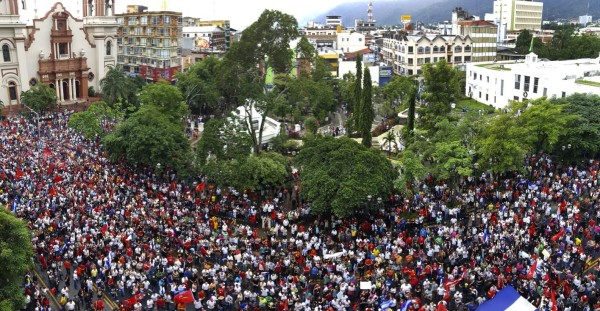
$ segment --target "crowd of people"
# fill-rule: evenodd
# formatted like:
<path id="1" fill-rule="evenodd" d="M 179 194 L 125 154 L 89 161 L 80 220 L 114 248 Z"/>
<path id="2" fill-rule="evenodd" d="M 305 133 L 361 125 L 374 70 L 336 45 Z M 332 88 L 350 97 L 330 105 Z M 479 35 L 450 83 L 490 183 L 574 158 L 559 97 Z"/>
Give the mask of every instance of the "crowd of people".
<path id="1" fill-rule="evenodd" d="M 121 310 L 451 310 L 472 310 L 509 284 L 541 310 L 600 310 L 595 258 L 600 254 L 599 195 L 598 162 L 592 161 L 575 166 L 558 165 L 545 156 L 527 158 L 524 175 L 493 179 L 487 174 L 461 181 L 458 190 L 433 177 L 423 181 L 411 199 L 393 195 L 375 208 L 348 219 L 311 215 L 309 204 L 298 197 L 297 188 L 268 190 L 260 193 L 221 188 L 202 178 L 181 181 L 167 168 L 132 168 L 123 163 L 112 163 L 106 158 L 99 141 L 88 141 L 67 126 L 68 114 L 55 114 L 40 126 L 32 121 L 18 116 L 7 117 L 0 128 L 1 149 L 0 201 L 26 222 L 31 230 L 37 265 L 49 281 L 48 286 L 63 310 L 102 310 L 109 307 L 101 297 L 117 301 Z M 51 303 L 28 275 L 24 284 L 29 303 L 27 310 L 47 310 Z M 191 294 L 192 299 L 178 304 L 176 297 Z M 417 213 L 415 220 L 406 218 Z"/>

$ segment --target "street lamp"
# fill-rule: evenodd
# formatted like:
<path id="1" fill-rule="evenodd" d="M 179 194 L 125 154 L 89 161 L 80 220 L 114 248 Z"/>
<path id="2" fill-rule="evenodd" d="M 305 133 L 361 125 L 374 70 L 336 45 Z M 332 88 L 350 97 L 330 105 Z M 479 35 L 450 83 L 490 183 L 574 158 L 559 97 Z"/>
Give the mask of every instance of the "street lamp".
<path id="1" fill-rule="evenodd" d="M 39 145 L 41 142 L 40 125 L 40 121 L 41 121 L 39 113 L 34 110 L 30 107 L 24 103 L 22 102 L 21 104 L 29 110 L 36 115 L 37 119 L 37 127 L 38 141 L 36 145 L 39 153 Z"/>

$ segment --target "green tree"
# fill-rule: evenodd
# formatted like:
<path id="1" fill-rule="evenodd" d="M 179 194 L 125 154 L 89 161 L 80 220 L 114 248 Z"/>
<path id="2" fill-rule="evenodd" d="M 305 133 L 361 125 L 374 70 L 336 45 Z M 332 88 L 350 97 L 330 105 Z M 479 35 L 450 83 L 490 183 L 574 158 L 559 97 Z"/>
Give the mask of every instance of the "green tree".
<path id="1" fill-rule="evenodd" d="M 105 136 L 102 141 L 108 157 L 113 161 L 124 159 L 133 164 L 155 167 L 159 164 L 164 168 L 171 167 L 179 174 L 183 175 L 189 173 L 192 156 L 190 143 L 184 132 L 181 122 L 176 122 L 154 105 L 144 105 L 124 121 L 118 124 L 113 132 Z"/>
<path id="2" fill-rule="evenodd" d="M 148 84 L 142 88 L 139 98 L 142 104 L 155 106 L 159 112 L 170 118 L 172 122 L 181 122 L 183 117 L 187 115 L 189 111 L 183 100 L 181 93 L 178 88 L 163 81 L 156 83 Z"/>
<path id="3" fill-rule="evenodd" d="M 413 192 L 413 188 L 414 183 L 421 181 L 427 175 L 427 170 L 423 164 L 421 158 L 416 155 L 413 151 L 409 149 L 405 149 L 401 154 L 400 161 L 400 173 L 394 184 L 396 189 L 405 195 L 412 196 Z"/>
<path id="4" fill-rule="evenodd" d="M 402 76 L 394 76 L 390 82 L 382 88 L 382 92 L 384 97 L 384 105 L 388 106 L 388 114 L 392 114 L 398 112 L 395 110 L 401 107 L 406 108 L 411 97 L 413 93 L 416 93 L 416 88 L 415 81 L 414 77 Z"/>
<path id="5" fill-rule="evenodd" d="M 582 160 L 588 158 L 594 158 L 600 151 L 600 96 L 593 94 L 582 94 L 578 93 L 565 98 L 560 98 L 551 100 L 552 103 L 559 104 L 566 104 L 563 110 L 566 113 L 574 116 L 573 118 L 565 128 L 554 148 L 553 154 L 560 155 L 564 158 L 572 160 Z M 564 145 L 565 150 L 561 150 Z M 567 147 L 571 145 L 570 149 Z"/>
<path id="6" fill-rule="evenodd" d="M 212 56 L 203 59 L 201 62 L 195 64 L 184 72 L 177 73 L 177 86 L 180 90 L 186 104 L 193 114 L 223 114 L 225 107 L 220 106 L 221 93 L 218 84 L 218 77 L 221 73 L 220 71 L 221 67 L 220 60 Z"/>
<path id="7" fill-rule="evenodd" d="M 312 135 L 316 135 L 318 130 L 318 124 L 317 120 L 313 117 L 309 117 L 305 120 L 304 124 L 306 131 Z"/>
<path id="8" fill-rule="evenodd" d="M 96 135 L 103 136 L 107 133 L 107 128 L 102 126 L 102 121 L 118 122 L 122 121 L 125 115 L 125 111 L 119 107 L 113 107 L 102 101 L 92 104 L 87 110 L 73 114 L 69 119 L 68 125 L 76 130 L 81 132 L 88 139 L 93 139 Z"/>
<path id="9" fill-rule="evenodd" d="M 411 144 L 414 133 L 415 125 L 416 103 L 416 99 L 417 93 L 413 92 L 410 97 L 409 99 L 408 108 L 407 115 L 408 113 L 407 120 L 406 133 L 405 137 L 406 137 L 405 141 Z"/>
<path id="10" fill-rule="evenodd" d="M 387 144 L 387 152 L 388 158 L 390 157 L 393 146 L 394 145 L 396 145 L 396 138 L 395 134 L 391 131 L 388 131 L 384 137 L 383 138 L 382 142 L 385 144 Z"/>
<path id="11" fill-rule="evenodd" d="M 575 117 L 563 112 L 567 104 L 553 104 L 544 98 L 528 102 L 528 107 L 521 113 L 518 123 L 523 130 L 528 133 L 526 140 L 530 146 L 532 152 L 547 152 L 551 151 L 554 145 L 558 140 L 560 136 L 564 131 L 565 126 Z"/>
<path id="12" fill-rule="evenodd" d="M 422 67 L 424 80 L 424 93 L 421 95 L 426 103 L 419 109 L 420 121 L 425 130 L 431 130 L 441 117 L 446 119 L 451 110 L 450 104 L 458 99 L 460 94 L 457 70 L 450 65 L 443 59 L 434 64 L 426 64 Z"/>
<path id="13" fill-rule="evenodd" d="M 518 53 L 523 54 L 527 54 L 529 51 L 533 35 L 526 29 L 520 31 L 520 33 L 517 38 L 516 42 L 516 46 L 515 48 Z"/>
<path id="14" fill-rule="evenodd" d="M 360 132 L 361 127 L 359 114 L 361 110 L 362 100 L 362 92 L 363 68 L 360 55 L 356 53 L 356 75 L 353 86 L 352 95 L 352 111 L 354 114 L 353 119 L 353 123 L 352 129 L 356 129 Z"/>
<path id="15" fill-rule="evenodd" d="M 478 158 L 478 162 L 480 169 L 489 170 L 496 174 L 515 171 L 521 171 L 523 167 L 523 159 L 529 148 L 525 140 L 526 131 L 519 127 L 517 118 L 518 108 L 512 113 L 502 113 L 490 115 L 485 118 L 482 133 L 476 139 L 476 151 Z"/>
<path id="16" fill-rule="evenodd" d="M 369 69 L 365 66 L 364 71 L 363 85 L 361 94 L 362 96 L 359 114 L 358 117 L 361 135 L 362 137 L 362 144 L 367 147 L 371 147 L 372 141 L 371 130 L 373 122 L 375 115 L 372 100 L 372 82 Z"/>
<path id="17" fill-rule="evenodd" d="M 45 84 L 39 84 L 34 86 L 27 91 L 21 93 L 21 102 L 25 104 L 35 111 L 40 112 L 45 112 L 50 110 L 56 107 L 57 96 L 56 95 L 56 91 L 47 85 Z"/>
<path id="18" fill-rule="evenodd" d="M 21 220 L 17 218 L 4 207 L 0 206 L 0 265 L 3 269 L 0 269 L 0 301 L 0 311 L 7 311 L 20 310 L 25 307 L 25 298 L 23 288 L 21 287 L 23 279 L 27 271 L 33 267 L 32 259 L 34 255 L 33 252 L 33 246 L 31 240 L 32 236 L 25 223 Z"/>
<path id="19" fill-rule="evenodd" d="M 312 212 L 317 213 L 332 213 L 340 217 L 348 216 L 358 210 L 363 210 L 367 207 L 374 207 L 368 205 L 368 196 L 386 198 L 392 193 L 394 179 L 396 178 L 397 172 L 386 158 L 376 150 L 369 149 L 349 138 L 318 137 L 307 140 L 296 159 L 301 171 L 302 179 L 301 194 L 312 203 Z"/>
<path id="20" fill-rule="evenodd" d="M 107 72 L 105 77 L 100 81 L 100 86 L 102 94 L 103 100 L 112 105 L 116 104 L 120 98 L 124 100 L 130 97 L 131 90 L 134 89 L 131 82 L 128 77 L 125 76 L 123 69 L 121 65 L 116 65 L 115 67 L 111 67 Z"/>

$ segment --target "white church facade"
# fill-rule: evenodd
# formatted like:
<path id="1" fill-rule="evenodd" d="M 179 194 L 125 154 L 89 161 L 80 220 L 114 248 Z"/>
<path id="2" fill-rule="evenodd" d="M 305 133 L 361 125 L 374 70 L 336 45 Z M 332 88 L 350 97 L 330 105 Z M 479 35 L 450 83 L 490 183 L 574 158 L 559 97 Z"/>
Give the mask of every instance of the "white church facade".
<path id="1" fill-rule="evenodd" d="M 83 0 L 81 18 L 76 17 L 60 2 L 56 2 L 49 11 L 37 16 L 37 8 L 34 8 L 35 17 L 27 21 L 24 17 L 31 13 L 27 0 L 5 0 L 0 2 L 0 99 L 5 107 L 20 105 L 20 93 L 39 83 L 47 84 L 56 91 L 59 102 L 66 103 L 88 99 L 88 88 L 92 87 L 98 92 L 100 84 L 109 68 L 116 65 L 117 55 L 116 36 L 118 25 L 113 13 L 114 0 Z"/>

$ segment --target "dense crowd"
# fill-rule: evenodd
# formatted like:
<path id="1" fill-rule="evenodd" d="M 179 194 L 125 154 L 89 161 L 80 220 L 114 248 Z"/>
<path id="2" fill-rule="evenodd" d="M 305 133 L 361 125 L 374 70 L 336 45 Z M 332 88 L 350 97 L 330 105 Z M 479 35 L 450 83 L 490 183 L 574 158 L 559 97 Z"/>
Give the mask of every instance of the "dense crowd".
<path id="1" fill-rule="evenodd" d="M 460 192 L 431 177 L 424 181 L 411 199 L 393 196 L 370 212 L 346 219 L 310 216 L 310 205 L 298 198 L 297 188 L 268 190 L 257 193 L 222 189 L 201 178 L 181 181 L 167 168 L 132 168 L 122 163 L 111 163 L 105 156 L 98 141 L 88 141 L 67 127 L 68 115 L 54 115 L 40 126 L 21 117 L 8 117 L 0 128 L 1 150 L 0 201 L 26 222 L 32 231 L 37 264 L 49 280 L 48 286 L 64 310 L 104 309 L 103 295 L 120 302 L 122 310 L 441 310 L 471 310 L 509 284 L 541 310 L 600 310 L 596 269 L 589 266 L 600 253 L 598 162 L 592 161 L 575 166 L 561 166 L 544 156 L 527 158 L 524 175 L 493 179 L 487 174 L 459 181 Z M 27 275 L 28 310 L 46 310 L 50 303 Z M 175 303 L 175 296 L 190 292 L 194 299 L 189 305 Z M 417 218 L 408 221 L 405 216 L 417 213 Z"/>

